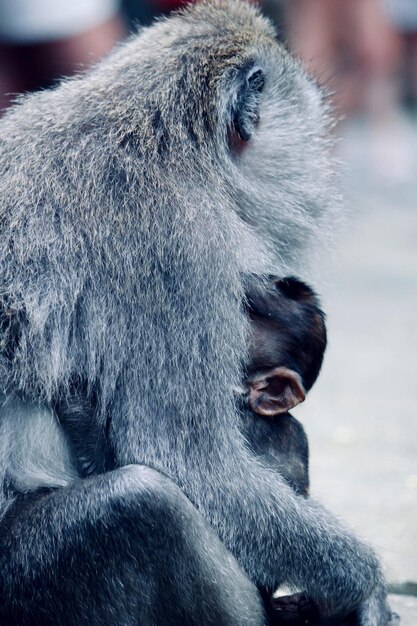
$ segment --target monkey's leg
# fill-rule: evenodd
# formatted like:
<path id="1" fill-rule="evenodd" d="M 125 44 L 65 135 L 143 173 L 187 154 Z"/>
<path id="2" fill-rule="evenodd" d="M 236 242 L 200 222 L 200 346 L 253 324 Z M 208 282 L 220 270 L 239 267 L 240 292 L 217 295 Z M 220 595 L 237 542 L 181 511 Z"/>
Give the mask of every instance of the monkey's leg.
<path id="1" fill-rule="evenodd" d="M 7 512 L 0 527 L 0 622 L 2 626 L 239 626 L 263 626 L 264 615 L 258 592 L 179 488 L 163 475 L 147 467 L 132 465 L 93 478 L 75 482 L 71 486 L 18 499 Z"/>

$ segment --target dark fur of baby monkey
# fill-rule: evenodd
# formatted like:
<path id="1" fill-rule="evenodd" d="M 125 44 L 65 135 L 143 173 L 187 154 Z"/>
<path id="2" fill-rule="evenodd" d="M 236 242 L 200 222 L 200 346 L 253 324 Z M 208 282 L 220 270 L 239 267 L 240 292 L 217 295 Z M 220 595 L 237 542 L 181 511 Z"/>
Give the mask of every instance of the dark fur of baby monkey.
<path id="1" fill-rule="evenodd" d="M 278 471 L 298 494 L 307 495 L 309 486 L 308 471 L 308 443 L 303 427 L 288 411 L 304 400 L 319 374 L 327 342 L 325 317 L 315 293 L 307 284 L 293 277 L 280 278 L 270 277 L 267 281 L 252 281 L 247 306 L 250 322 L 249 356 L 244 375 L 240 398 L 245 434 L 254 452 L 259 455 L 264 463 Z"/>
<path id="2" fill-rule="evenodd" d="M 356 609 L 360 626 L 386 626 L 391 620 L 380 564 L 372 549 L 318 502 L 298 496 L 278 471 L 263 465 L 245 441 L 234 391 L 242 382 L 251 322 L 246 307 L 248 277 L 293 272 L 309 263 L 306 251 L 322 244 L 334 228 L 338 207 L 327 135 L 331 124 L 320 91 L 277 41 L 272 27 L 252 5 L 232 0 L 215 0 L 196 4 L 134 35 L 94 68 L 47 91 L 23 97 L 0 120 L 0 295 L 2 303 L 0 442 L 0 623 L 4 626 L 180 626 L 262 626 L 267 620 L 258 589 L 273 589 L 284 583 L 306 591 L 326 618 L 342 616 Z M 77 402 L 69 415 L 70 428 L 59 421 L 55 407 L 70 402 L 79 389 L 94 413 L 82 410 Z M 96 459 L 104 448 L 104 463 L 75 463 L 73 450 L 84 445 L 83 455 Z"/>

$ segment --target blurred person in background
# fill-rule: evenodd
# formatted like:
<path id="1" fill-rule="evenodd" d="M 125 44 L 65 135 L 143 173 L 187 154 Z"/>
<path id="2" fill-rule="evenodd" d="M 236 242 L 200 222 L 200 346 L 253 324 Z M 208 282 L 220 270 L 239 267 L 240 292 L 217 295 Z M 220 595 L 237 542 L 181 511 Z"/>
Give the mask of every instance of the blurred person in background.
<path id="1" fill-rule="evenodd" d="M 14 99 L 16 94 L 48 86 L 62 76 L 67 76 L 82 68 L 95 62 L 110 50 L 125 33 L 125 26 L 120 14 L 119 0 L 0 0 L 0 111 Z"/>
<path id="2" fill-rule="evenodd" d="M 398 29 L 401 14 L 404 25 L 407 11 L 400 11 L 400 5 L 413 4 L 414 12 L 409 10 L 407 24 L 410 29 L 412 13 L 417 20 L 417 0 L 291 0 L 287 5 L 288 40 L 290 49 L 301 58 L 308 68 L 330 92 L 336 114 L 342 117 L 359 117 L 365 124 L 362 131 L 366 137 L 366 160 L 369 173 L 377 184 L 390 185 L 401 184 L 410 178 L 414 166 L 408 125 L 400 108 L 401 97 L 400 80 L 403 57 L 401 39 Z M 387 2 L 391 2 L 391 12 L 387 8 Z"/>
<path id="3" fill-rule="evenodd" d="M 398 69 L 399 57 L 398 37 L 388 19 L 380 0 L 300 0 L 293 0 L 287 3 L 289 36 L 290 47 L 303 61 L 312 73 L 333 92 L 334 103 L 340 112 L 348 113 L 363 110 L 375 113 L 392 104 L 394 90 L 392 84 Z"/>
<path id="4" fill-rule="evenodd" d="M 399 33 L 402 50 L 402 73 L 403 83 L 402 87 L 404 104 L 415 112 L 417 108 L 417 0 L 385 0 L 388 12 Z"/>
<path id="5" fill-rule="evenodd" d="M 0 0 L 0 112 L 12 102 L 18 94 L 49 86 L 59 78 L 71 75 L 94 63 L 105 54 L 130 30 L 135 31 L 139 25 L 148 25 L 157 17 L 179 8 L 192 0 L 70 0 Z M 281 7 L 286 0 L 266 0 L 265 4 L 266 12 L 276 21 L 278 33 L 282 33 L 283 16 Z"/>

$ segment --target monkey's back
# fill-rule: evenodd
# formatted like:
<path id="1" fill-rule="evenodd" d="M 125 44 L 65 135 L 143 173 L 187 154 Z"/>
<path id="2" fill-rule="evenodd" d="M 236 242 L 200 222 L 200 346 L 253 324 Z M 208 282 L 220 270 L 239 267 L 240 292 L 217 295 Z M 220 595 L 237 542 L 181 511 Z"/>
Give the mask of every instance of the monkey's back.
<path id="1" fill-rule="evenodd" d="M 49 403 L 79 378 L 98 395 L 97 420 L 111 412 L 114 444 L 121 463 L 141 460 L 186 476 L 185 466 L 195 464 L 190 438 L 208 440 L 220 458 L 229 445 L 242 446 L 231 388 L 239 382 L 246 351 L 247 320 L 242 310 L 245 273 L 278 272 L 297 258 L 308 237 L 316 237 L 323 217 L 331 210 L 330 171 L 325 152 L 325 117 L 318 92 L 293 59 L 274 41 L 272 28 L 252 6 L 233 1 L 201 3 L 138 33 L 95 68 L 48 91 L 26 97 L 0 121 L 0 290 L 4 310 L 18 321 L 4 337 L 7 371 L 2 383 L 5 395 L 12 389 Z M 261 68 L 266 77 L 255 135 L 240 155 L 234 154 L 229 141 L 247 72 Z M 174 427 L 179 436 L 175 442 L 168 435 Z M 175 447 L 167 455 L 166 445 Z"/>

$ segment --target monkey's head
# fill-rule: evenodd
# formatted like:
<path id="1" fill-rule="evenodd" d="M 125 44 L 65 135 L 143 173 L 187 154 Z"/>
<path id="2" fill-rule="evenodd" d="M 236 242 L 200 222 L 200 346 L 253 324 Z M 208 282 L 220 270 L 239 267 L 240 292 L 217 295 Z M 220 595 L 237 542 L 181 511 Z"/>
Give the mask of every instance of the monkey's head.
<path id="1" fill-rule="evenodd" d="M 248 304 L 248 310 L 251 322 L 251 335 L 248 364 L 244 383 L 250 408 L 256 413 L 266 416 L 275 416 L 286 412 L 304 400 L 306 392 L 310 390 L 320 371 L 326 346 L 326 333 L 325 318 L 316 295 L 308 285 L 291 276 L 280 280 L 274 278 L 264 287 L 252 291 Z"/>
<path id="2" fill-rule="evenodd" d="M 336 207 L 332 169 L 329 164 L 327 139 L 329 119 L 319 90 L 297 62 L 277 41 L 272 26 L 252 4 L 235 0 L 209 0 L 194 4 L 142 31 L 113 55 L 112 72 L 106 64 L 95 69 L 101 89 L 106 80 L 105 102 L 100 102 L 100 93 L 94 96 L 99 101 L 100 113 L 115 121 L 114 138 L 124 150 L 143 159 L 144 185 L 148 176 L 172 199 L 178 194 L 178 184 L 185 180 L 190 194 L 195 193 L 196 203 L 207 194 L 214 211 L 217 204 L 231 208 L 230 219 L 240 222 L 241 241 L 234 244 L 238 247 L 252 239 L 261 272 L 266 270 L 259 259 L 268 257 L 268 272 L 293 268 L 303 250 L 312 238 L 316 243 L 332 229 L 332 219 L 328 216 Z M 171 189 L 166 189 L 167 181 L 171 181 Z"/>

